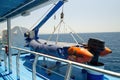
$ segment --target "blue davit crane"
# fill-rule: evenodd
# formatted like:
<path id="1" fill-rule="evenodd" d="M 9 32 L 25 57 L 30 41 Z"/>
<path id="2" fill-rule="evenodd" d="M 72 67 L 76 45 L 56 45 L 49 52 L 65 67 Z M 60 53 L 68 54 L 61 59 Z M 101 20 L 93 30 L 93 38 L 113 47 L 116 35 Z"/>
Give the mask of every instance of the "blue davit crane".
<path id="1" fill-rule="evenodd" d="M 41 28 L 43 24 L 56 12 L 56 11 L 65 3 L 63 2 L 67 0 L 60 0 L 51 10 L 43 19 L 36 27 L 31 30 L 34 31 L 35 35 L 34 39 L 37 40 L 38 38 L 38 33 L 40 26 Z"/>
<path id="2" fill-rule="evenodd" d="M 38 42 L 38 37 L 39 39 L 38 34 L 39 28 L 41 28 L 44 23 L 59 9 L 64 3 L 66 0 L 59 0 L 58 2 L 50 11 L 39 23 L 37 26 L 32 29 L 32 31 L 28 32 L 27 32 L 23 35 L 26 37 L 26 41 L 27 45 L 26 46 L 30 47 L 33 51 L 37 52 L 46 53 L 48 52 L 49 55 L 51 55 L 62 58 L 68 58 L 66 56 L 68 55 L 66 54 L 67 55 L 62 54 L 63 50 L 61 47 L 54 45 L 49 45 L 42 43 Z"/>

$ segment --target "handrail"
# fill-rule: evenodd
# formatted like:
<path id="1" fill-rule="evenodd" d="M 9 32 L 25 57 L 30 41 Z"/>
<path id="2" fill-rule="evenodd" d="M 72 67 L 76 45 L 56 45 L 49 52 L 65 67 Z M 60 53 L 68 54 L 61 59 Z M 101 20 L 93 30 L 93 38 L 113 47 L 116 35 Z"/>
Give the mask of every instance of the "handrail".
<path id="1" fill-rule="evenodd" d="M 120 78 L 120 73 L 110 71 L 97 68 L 87 65 L 80 63 L 75 62 L 63 59 L 51 56 L 45 54 L 32 51 L 20 48 L 12 46 L 11 47 L 11 48 L 23 51 L 27 52 L 41 56 L 49 58 L 60 61 L 67 63 L 71 65 L 74 65 L 82 67 L 86 69 L 94 70 L 95 71 L 109 75 Z M 67 75 L 69 76 L 68 73 Z M 68 76 L 67 78 L 69 78 Z"/>
<path id="2" fill-rule="evenodd" d="M 18 51 L 18 54 L 16 58 L 16 70 L 17 76 L 17 80 L 20 80 L 20 72 L 19 68 L 20 68 L 19 60 L 21 52 L 22 51 Z"/>
<path id="3" fill-rule="evenodd" d="M 34 79 L 31 80 L 36 80 L 36 65 L 39 55 L 35 55 L 35 59 L 34 60 L 33 65 L 32 68 L 33 66 L 32 72 L 33 70 L 32 74 L 32 78 Z"/>
<path id="4" fill-rule="evenodd" d="M 65 78 L 64 80 L 70 80 L 70 76 L 72 68 L 72 66 L 69 62 L 68 66 Z"/>

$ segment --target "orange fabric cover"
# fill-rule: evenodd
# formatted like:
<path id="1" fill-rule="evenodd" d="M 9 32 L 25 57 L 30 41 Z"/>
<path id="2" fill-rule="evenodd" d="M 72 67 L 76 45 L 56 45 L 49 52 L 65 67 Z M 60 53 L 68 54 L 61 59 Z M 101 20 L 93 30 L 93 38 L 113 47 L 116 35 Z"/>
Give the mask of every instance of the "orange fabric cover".
<path id="1" fill-rule="evenodd" d="M 68 49 L 68 53 L 69 55 L 68 59 L 76 62 L 83 63 L 91 61 L 92 57 L 93 57 L 92 53 L 90 53 L 87 49 L 79 47 L 73 47 L 75 46 L 71 47 Z"/>

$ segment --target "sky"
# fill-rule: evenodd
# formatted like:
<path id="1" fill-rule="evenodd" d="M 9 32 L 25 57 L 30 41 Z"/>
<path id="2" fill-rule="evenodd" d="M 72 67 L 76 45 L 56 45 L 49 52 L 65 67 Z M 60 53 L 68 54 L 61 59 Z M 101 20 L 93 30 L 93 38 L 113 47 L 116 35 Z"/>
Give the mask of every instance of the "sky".
<path id="1" fill-rule="evenodd" d="M 120 32 L 120 0 L 67 0 L 69 1 L 65 3 L 63 8 L 64 16 L 64 22 L 71 27 L 74 31 L 78 33 L 95 32 Z M 25 27 L 29 29 L 33 29 L 30 27 L 33 27 L 37 20 L 41 18 L 41 16 L 53 5 L 49 5 L 49 6 L 44 7 L 36 10 L 32 12 L 30 16 L 24 17 L 21 16 L 16 18 L 12 20 L 11 26 L 13 27 L 16 26 L 20 26 Z M 60 20 L 60 13 L 62 12 L 62 8 L 61 8 L 54 14 L 56 15 L 56 19 L 55 20 L 53 15 L 40 29 L 40 33 L 50 33 L 54 30 L 54 26 L 58 25 Z M 1 30 L 5 28 L 6 24 L 5 22 L 3 23 L 0 24 L 0 25 L 2 28 Z M 64 24 L 60 25 L 63 26 L 64 26 Z"/>

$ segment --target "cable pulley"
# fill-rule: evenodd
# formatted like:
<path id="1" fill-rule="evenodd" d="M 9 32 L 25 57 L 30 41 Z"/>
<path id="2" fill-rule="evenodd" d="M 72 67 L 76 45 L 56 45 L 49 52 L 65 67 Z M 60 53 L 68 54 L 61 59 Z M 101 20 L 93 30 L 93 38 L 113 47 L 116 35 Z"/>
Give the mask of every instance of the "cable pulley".
<path id="1" fill-rule="evenodd" d="M 62 11 L 60 18 L 63 19 L 64 17 L 64 13 Z"/>

